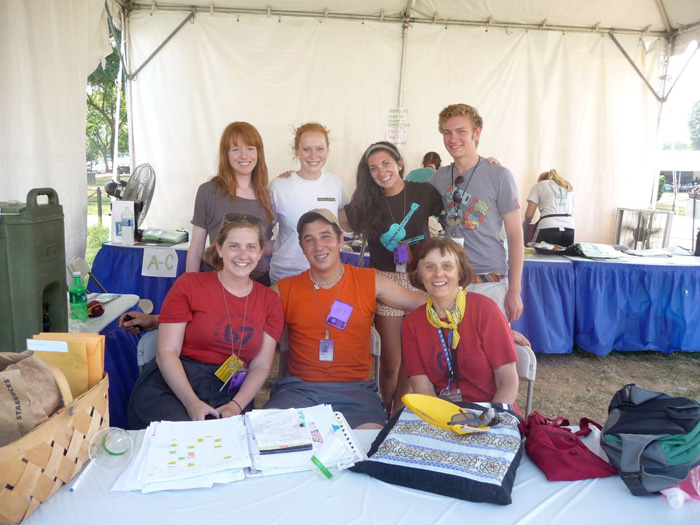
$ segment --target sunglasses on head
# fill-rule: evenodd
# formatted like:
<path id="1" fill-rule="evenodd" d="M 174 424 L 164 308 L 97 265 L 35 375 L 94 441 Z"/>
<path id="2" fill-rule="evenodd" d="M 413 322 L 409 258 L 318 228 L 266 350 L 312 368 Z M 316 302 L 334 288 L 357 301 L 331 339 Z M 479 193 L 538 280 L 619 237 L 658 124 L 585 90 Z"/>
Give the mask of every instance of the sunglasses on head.
<path id="1" fill-rule="evenodd" d="M 238 223 L 244 221 L 256 226 L 261 224 L 261 220 L 259 216 L 234 212 L 232 213 L 224 214 L 223 223 Z"/>

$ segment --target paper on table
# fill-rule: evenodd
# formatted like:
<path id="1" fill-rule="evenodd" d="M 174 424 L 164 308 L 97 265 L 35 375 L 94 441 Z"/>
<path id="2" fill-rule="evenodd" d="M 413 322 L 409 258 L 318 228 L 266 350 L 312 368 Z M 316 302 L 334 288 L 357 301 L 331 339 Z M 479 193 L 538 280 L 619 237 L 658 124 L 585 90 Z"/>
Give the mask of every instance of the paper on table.
<path id="1" fill-rule="evenodd" d="M 312 439 L 310 435 L 310 431 L 305 423 L 301 418 L 299 410 L 293 408 L 284 410 L 254 410 L 248 415 L 259 450 L 262 453 L 273 451 L 283 451 L 287 449 L 308 445 L 312 445 Z"/>
<path id="2" fill-rule="evenodd" d="M 34 339 L 41 340 L 64 341 L 69 342 L 83 342 L 85 345 L 87 364 L 87 390 L 98 384 L 102 380 L 104 369 L 105 336 L 95 333 L 50 333 L 41 333 L 34 336 Z"/>
<path id="3" fill-rule="evenodd" d="M 183 479 L 225 470 L 247 467 L 251 465 L 250 455 L 245 444 L 245 428 L 242 417 L 237 416 L 230 418 L 191 422 L 161 422 L 155 426 L 155 434 L 151 437 L 142 480 L 148 483 Z"/>

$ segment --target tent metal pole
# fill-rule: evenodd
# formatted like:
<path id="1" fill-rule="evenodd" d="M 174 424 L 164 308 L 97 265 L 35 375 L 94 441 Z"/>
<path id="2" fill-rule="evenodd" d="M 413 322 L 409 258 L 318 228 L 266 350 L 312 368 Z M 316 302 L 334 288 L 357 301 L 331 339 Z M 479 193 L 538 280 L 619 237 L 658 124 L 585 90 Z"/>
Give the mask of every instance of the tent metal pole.
<path id="1" fill-rule="evenodd" d="M 669 34 L 665 31 L 654 31 L 643 29 L 604 27 L 597 25 L 589 27 L 560 25 L 552 25 L 541 23 L 526 23 L 504 22 L 491 19 L 487 20 L 459 20 L 443 19 L 435 17 L 411 17 L 411 24 L 419 24 L 489 28 L 533 30 L 578 33 L 597 33 L 604 34 L 612 32 L 619 34 L 668 38 Z M 399 15 L 387 15 L 383 13 L 375 15 L 359 15 L 321 11 L 297 11 L 269 8 L 232 8 L 214 6 L 210 3 L 197 6 L 173 5 L 166 2 L 157 2 L 157 9 L 163 11 L 199 11 L 209 13 L 214 12 L 237 15 L 253 15 L 304 18 L 333 19 L 367 21 L 374 21 L 388 23 L 403 23 L 405 17 L 403 13 Z M 135 2 L 129 6 L 132 11 L 140 10 L 153 11 L 153 2 Z M 695 27 L 696 23 L 684 29 L 686 30 Z"/>
<path id="2" fill-rule="evenodd" d="M 402 46 L 400 70 L 398 94 L 397 107 L 402 107 L 403 97 L 403 92 L 405 72 L 407 47 L 408 35 L 408 31 L 410 27 L 411 17 L 411 12 L 414 0 L 408 0 L 404 13 L 402 28 Z"/>
<path id="3" fill-rule="evenodd" d="M 663 0 L 656 0 L 657 7 L 669 37 L 671 36 L 673 32 L 665 7 Z"/>
<path id="4" fill-rule="evenodd" d="M 612 32 L 610 32 L 609 35 L 612 40 L 618 48 L 635 70 L 640 77 L 645 83 L 649 89 L 654 95 L 658 102 L 662 103 L 665 101 L 665 97 L 663 98 L 659 95 L 643 73 L 636 64 L 620 43 Z"/>
<path id="5" fill-rule="evenodd" d="M 126 89 L 125 91 L 127 107 L 127 119 L 129 143 L 130 167 L 132 173 L 135 166 L 134 131 L 133 120 L 134 116 L 132 102 L 132 90 L 133 86 L 131 77 L 128 73 L 131 63 L 129 50 L 130 40 L 130 19 L 125 13 L 122 9 L 122 19 L 123 35 L 122 44 L 127 67 L 126 68 L 127 73 L 126 78 Z"/>
<path id="6" fill-rule="evenodd" d="M 194 19 L 196 15 L 196 8 L 192 7 L 188 16 L 179 24 L 177 28 L 170 33 L 165 39 L 139 67 L 131 74 L 131 78 L 135 79 L 138 74 L 158 53 L 169 41 L 174 35 L 178 33 L 181 28 L 188 22 Z"/>

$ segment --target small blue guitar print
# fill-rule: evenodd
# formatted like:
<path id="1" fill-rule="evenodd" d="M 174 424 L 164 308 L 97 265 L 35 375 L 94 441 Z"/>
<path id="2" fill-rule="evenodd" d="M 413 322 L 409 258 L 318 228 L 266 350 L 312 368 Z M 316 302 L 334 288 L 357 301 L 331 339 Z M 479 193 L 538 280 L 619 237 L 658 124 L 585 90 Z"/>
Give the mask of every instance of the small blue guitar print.
<path id="1" fill-rule="evenodd" d="M 406 235 L 405 226 L 415 211 L 419 209 L 419 204 L 413 203 L 408 213 L 400 224 L 394 223 L 390 226 L 389 230 L 380 236 L 380 241 L 386 249 L 392 252 L 397 248 Z"/>

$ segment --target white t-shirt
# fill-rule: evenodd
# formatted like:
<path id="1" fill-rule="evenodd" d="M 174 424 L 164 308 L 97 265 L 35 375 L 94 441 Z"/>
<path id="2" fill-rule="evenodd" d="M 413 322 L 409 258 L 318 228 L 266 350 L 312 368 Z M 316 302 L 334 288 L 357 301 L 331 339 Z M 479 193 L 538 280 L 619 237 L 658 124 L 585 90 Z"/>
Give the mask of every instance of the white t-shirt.
<path id="1" fill-rule="evenodd" d="M 327 172 L 322 172 L 320 178 L 313 180 L 305 180 L 294 171 L 289 178 L 277 178 L 271 181 L 269 185 L 273 209 L 276 215 L 279 226 L 278 234 L 274 242 L 273 253 L 270 266 L 270 276 L 273 283 L 285 277 L 296 275 L 308 269 L 309 265 L 301 249 L 296 229 L 299 218 L 309 210 L 317 208 L 327 208 L 337 216 L 338 210 L 346 206 L 349 201 L 340 178 Z"/>
<path id="2" fill-rule="evenodd" d="M 527 200 L 535 203 L 538 207 L 541 217 L 551 214 L 567 214 L 572 215 L 574 206 L 574 192 L 568 192 L 562 187 L 550 180 L 547 180 L 536 183 L 531 190 Z M 572 216 L 567 217 L 552 217 L 543 219 L 539 223 L 539 229 L 558 228 L 558 227 L 574 229 L 574 220 Z"/>

